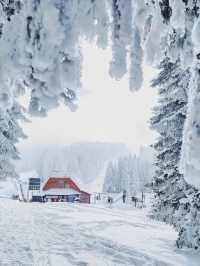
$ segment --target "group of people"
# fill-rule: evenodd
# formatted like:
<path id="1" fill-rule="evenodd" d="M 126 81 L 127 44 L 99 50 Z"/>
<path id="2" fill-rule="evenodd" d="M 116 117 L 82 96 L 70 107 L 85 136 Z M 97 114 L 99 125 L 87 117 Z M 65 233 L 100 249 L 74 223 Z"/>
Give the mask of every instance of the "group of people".
<path id="1" fill-rule="evenodd" d="M 142 197 L 141 201 L 138 197 L 134 196 L 132 196 L 131 199 L 132 202 L 135 206 L 136 208 L 138 204 L 139 203 L 141 202 L 142 203 L 142 207 L 145 201 L 145 195 L 142 191 Z M 126 190 L 123 190 L 122 197 L 122 202 L 125 203 L 126 203 L 127 199 L 127 194 Z M 114 202 L 113 198 L 110 196 L 108 196 L 107 201 L 110 205 Z"/>

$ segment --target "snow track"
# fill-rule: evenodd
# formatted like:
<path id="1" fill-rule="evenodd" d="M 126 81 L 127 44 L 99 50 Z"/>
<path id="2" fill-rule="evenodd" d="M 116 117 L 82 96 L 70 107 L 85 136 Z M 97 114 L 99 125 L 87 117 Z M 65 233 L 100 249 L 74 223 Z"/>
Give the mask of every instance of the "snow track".
<path id="1" fill-rule="evenodd" d="M 184 260 L 187 263 L 187 257 L 177 254 L 166 245 L 170 239 L 164 239 L 160 242 L 159 237 L 156 244 L 161 243 L 166 240 L 160 248 L 160 251 L 166 248 L 165 252 L 172 252 L 172 256 L 176 256 L 176 264 L 174 264 L 164 256 L 158 256 L 150 250 L 140 249 L 139 245 L 135 245 L 133 230 L 138 231 L 152 231 L 159 232 L 158 225 L 162 231 L 165 227 L 161 224 L 148 221 L 142 210 L 122 209 L 114 209 L 98 206 L 79 205 L 62 203 L 54 204 L 36 204 L 22 203 L 9 200 L 4 200 L 0 202 L 0 266 L 66 266 L 70 265 L 83 266 L 119 266 L 123 265 L 132 266 L 170 266 L 174 265 L 187 266 L 185 265 L 197 266 L 198 264 L 184 264 Z M 128 228 L 130 237 L 134 243 L 126 243 L 126 231 L 122 228 Z M 121 239 L 119 242 L 117 236 Z"/>

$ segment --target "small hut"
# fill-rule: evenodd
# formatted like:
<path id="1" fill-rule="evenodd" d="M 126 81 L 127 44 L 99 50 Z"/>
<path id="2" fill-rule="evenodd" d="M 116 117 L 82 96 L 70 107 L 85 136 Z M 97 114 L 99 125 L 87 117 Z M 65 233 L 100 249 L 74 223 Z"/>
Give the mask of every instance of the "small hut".
<path id="1" fill-rule="evenodd" d="M 69 177 L 49 177 L 47 181 L 44 185 L 42 190 L 43 200 L 49 202 L 73 202 L 90 203 L 90 194 L 84 191 L 80 190 L 80 189 L 74 181 Z"/>

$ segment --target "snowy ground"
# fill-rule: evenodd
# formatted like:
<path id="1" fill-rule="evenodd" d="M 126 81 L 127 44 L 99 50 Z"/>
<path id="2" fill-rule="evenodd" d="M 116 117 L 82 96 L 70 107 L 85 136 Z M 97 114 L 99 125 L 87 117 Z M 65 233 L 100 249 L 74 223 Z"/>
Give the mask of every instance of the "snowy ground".
<path id="1" fill-rule="evenodd" d="M 146 216 L 146 210 L 134 209 L 130 206 L 125 208 L 121 207 L 110 208 L 105 206 L 95 205 L 85 205 L 61 203 L 48 203 L 44 204 L 28 203 L 23 203 L 6 199 L 1 199 L 0 204 L 0 265 L 3 266 L 66 266 L 70 265 L 85 266 L 119 266 L 123 265 L 134 266 L 165 266 L 169 265 L 180 266 L 199 266 L 200 256 L 182 251 L 177 251 L 174 245 L 176 234 L 171 228 L 161 223 L 149 220 Z"/>

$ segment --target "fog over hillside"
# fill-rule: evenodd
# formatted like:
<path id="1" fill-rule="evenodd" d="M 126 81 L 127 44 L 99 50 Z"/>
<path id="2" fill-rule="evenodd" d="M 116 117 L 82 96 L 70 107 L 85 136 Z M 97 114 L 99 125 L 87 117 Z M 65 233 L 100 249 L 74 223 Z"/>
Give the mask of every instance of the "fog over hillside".
<path id="1" fill-rule="evenodd" d="M 105 177 L 103 187 L 103 192 L 119 193 L 125 190 L 130 200 L 132 196 L 136 196 L 138 192 L 144 192 L 146 189 L 146 185 L 151 183 L 155 172 L 155 168 L 153 164 L 155 155 L 153 150 L 149 147 L 144 147 L 146 148 L 141 148 L 140 152 L 136 155 L 137 154 L 131 154 L 121 157 L 116 160 L 109 162 L 105 173 Z"/>
<path id="2" fill-rule="evenodd" d="M 70 176 L 84 183 L 89 183 L 93 181 L 104 171 L 106 166 L 108 162 L 112 160 L 128 154 L 129 151 L 125 144 L 105 143 L 97 142 L 93 143 L 89 142 L 87 143 L 77 143 L 69 145 L 43 145 L 25 146 L 21 148 L 21 160 L 16 162 L 16 170 L 19 172 L 17 173 L 29 171 L 35 169 L 41 177 L 45 178 L 53 174 L 57 171 L 63 174 Z"/>

